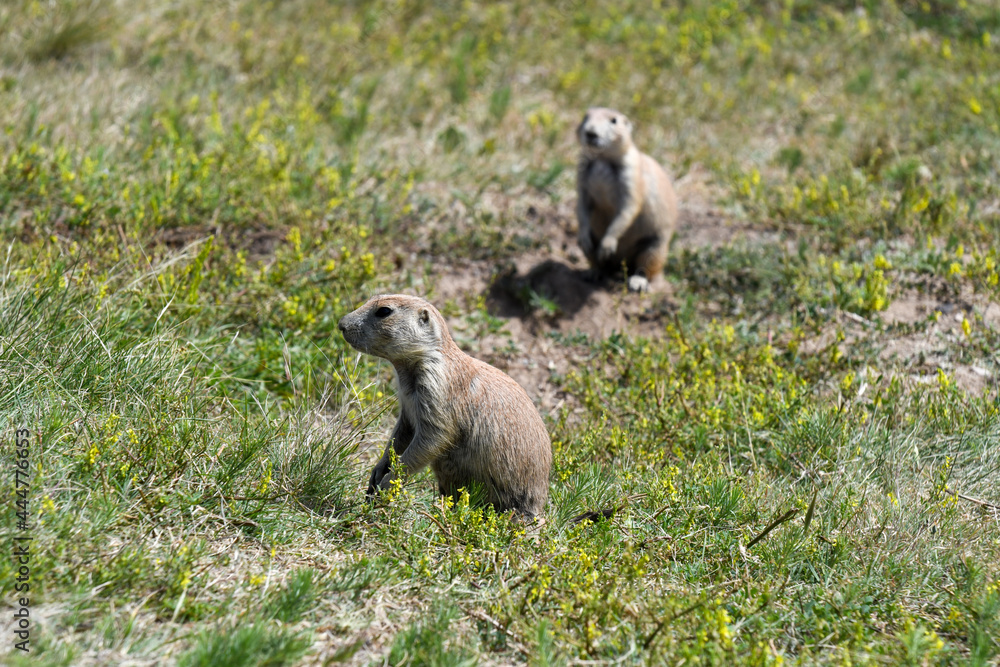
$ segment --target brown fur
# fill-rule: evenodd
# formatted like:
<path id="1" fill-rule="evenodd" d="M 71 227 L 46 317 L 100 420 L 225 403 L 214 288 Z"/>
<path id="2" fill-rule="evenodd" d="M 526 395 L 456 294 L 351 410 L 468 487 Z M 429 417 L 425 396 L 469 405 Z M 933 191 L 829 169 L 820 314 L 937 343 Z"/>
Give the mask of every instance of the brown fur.
<path id="1" fill-rule="evenodd" d="M 387 488 L 392 480 L 404 471 L 411 475 L 429 464 L 436 476 L 441 494 L 453 495 L 458 489 L 479 485 L 486 491 L 486 500 L 499 511 L 513 510 L 531 517 L 542 513 L 547 500 L 551 453 L 550 440 L 541 418 L 525 391 L 509 375 L 464 353 L 453 340 L 444 319 L 432 305 L 423 299 L 404 295 L 378 295 L 341 319 L 339 326 L 347 342 L 360 351 L 386 359 L 393 364 L 397 377 L 400 415 L 384 453 L 371 474 L 368 494 Z M 391 469 L 391 449 L 395 451 L 402 468 Z"/>
<path id="2" fill-rule="evenodd" d="M 631 139 L 632 124 L 623 114 L 607 108 L 591 108 L 576 131 L 582 150 L 578 165 L 577 184 L 578 191 L 577 214 L 579 224 L 578 242 L 596 274 L 616 274 L 624 264 L 629 275 L 628 284 L 631 291 L 644 291 L 661 275 L 678 216 L 676 195 L 665 171 L 654 159 L 638 150 Z"/>

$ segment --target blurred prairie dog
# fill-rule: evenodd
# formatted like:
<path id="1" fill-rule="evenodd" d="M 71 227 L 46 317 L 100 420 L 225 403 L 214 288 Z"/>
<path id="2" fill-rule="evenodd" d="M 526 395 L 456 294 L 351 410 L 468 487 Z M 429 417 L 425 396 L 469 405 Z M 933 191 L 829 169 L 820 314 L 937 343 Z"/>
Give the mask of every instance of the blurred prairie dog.
<path id="1" fill-rule="evenodd" d="M 372 471 L 367 494 L 386 488 L 401 471 L 391 469 L 391 449 L 407 474 L 413 474 L 429 464 L 435 474 L 441 494 L 452 495 L 459 489 L 478 482 L 486 492 L 486 499 L 499 511 L 514 510 L 527 517 L 541 514 L 547 501 L 551 455 L 550 438 L 539 414 L 523 388 L 503 372 L 464 353 L 453 340 L 443 316 L 427 301 L 407 295 L 378 295 L 341 319 L 338 325 L 348 343 L 357 350 L 391 361 L 397 377 L 400 414 L 384 453 Z"/>
<path id="2" fill-rule="evenodd" d="M 638 150 L 632 140 L 632 125 L 628 118 L 614 110 L 599 107 L 589 109 L 577 129 L 577 136 L 582 148 L 577 173 L 577 192 L 578 242 L 596 274 L 616 274 L 624 261 L 629 275 L 628 286 L 631 291 L 646 291 L 662 273 L 678 216 L 676 195 L 666 172 L 654 159 Z"/>

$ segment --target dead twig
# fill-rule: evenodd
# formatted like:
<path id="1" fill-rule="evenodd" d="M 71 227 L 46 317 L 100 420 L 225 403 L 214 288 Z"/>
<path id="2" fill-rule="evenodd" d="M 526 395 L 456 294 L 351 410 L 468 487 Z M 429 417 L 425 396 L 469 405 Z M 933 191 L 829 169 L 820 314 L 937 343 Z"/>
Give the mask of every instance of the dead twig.
<path id="1" fill-rule="evenodd" d="M 951 490 L 952 489 L 945 488 L 944 490 L 955 497 L 978 505 L 996 510 L 1000 510 L 1000 505 L 965 495 Z"/>
<path id="2" fill-rule="evenodd" d="M 418 511 L 418 513 L 426 517 L 431 520 L 434 524 L 438 526 L 442 533 L 446 535 L 450 540 L 454 541 L 455 537 L 447 527 L 430 514 L 424 511 Z"/>
<path id="3" fill-rule="evenodd" d="M 585 512 L 570 519 L 570 523 L 578 523 L 587 520 L 594 522 L 601 517 L 609 519 L 615 514 L 623 509 L 627 505 L 621 505 L 617 507 Z"/>
<path id="4" fill-rule="evenodd" d="M 762 540 L 775 528 L 789 520 L 799 512 L 798 507 L 790 510 L 776 519 L 770 524 L 760 533 L 751 540 L 746 546 L 747 550 Z"/>
<path id="5" fill-rule="evenodd" d="M 635 501 L 640 500 L 647 496 L 646 492 L 627 496 L 625 503 L 615 507 L 585 512 L 570 519 L 569 523 L 573 524 L 581 522 L 585 520 L 595 521 L 601 517 L 609 519 Z"/>

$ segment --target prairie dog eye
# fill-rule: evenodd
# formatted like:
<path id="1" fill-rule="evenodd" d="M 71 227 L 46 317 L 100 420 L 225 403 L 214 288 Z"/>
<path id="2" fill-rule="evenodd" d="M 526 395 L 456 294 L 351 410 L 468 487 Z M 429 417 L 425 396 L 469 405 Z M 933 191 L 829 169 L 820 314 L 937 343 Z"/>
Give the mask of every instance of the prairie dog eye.
<path id="1" fill-rule="evenodd" d="M 617 117 L 612 117 L 610 122 L 613 124 L 617 124 Z"/>
<path id="2" fill-rule="evenodd" d="M 392 308 L 386 306 L 382 306 L 375 311 L 374 315 L 378 318 L 384 318 L 388 316 L 393 312 Z"/>

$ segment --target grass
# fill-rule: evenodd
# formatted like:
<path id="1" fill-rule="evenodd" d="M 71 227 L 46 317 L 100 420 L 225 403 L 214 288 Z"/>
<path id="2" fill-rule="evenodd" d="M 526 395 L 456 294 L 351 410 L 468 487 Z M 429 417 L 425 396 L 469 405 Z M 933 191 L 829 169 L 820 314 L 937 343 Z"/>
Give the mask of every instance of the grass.
<path id="1" fill-rule="evenodd" d="M 539 3 L 233 3 L 23 0 L 0 9 L 0 231 L 5 259 L 0 279 L 0 433 L 30 429 L 31 655 L 3 646 L 10 664 L 535 664 L 997 664 L 1000 632 L 1000 355 L 1000 179 L 1000 15 L 991 2 Z M 553 439 L 551 498 L 544 524 L 525 526 L 463 497 L 442 502 L 425 472 L 372 506 L 362 500 L 370 466 L 384 444 L 396 409 L 389 368 L 346 347 L 335 323 L 369 293 L 400 290 L 433 295 L 467 348 L 515 371 L 543 369 L 531 387 Z M 557 252 L 572 216 L 576 122 L 592 103 L 617 107 L 636 121 L 638 142 L 676 175 L 686 212 L 660 297 L 613 296 L 614 303 L 650 322 L 595 336 L 553 295 L 525 287 L 515 298 L 528 315 L 519 325 L 491 307 L 485 290 L 448 283 L 465 268 L 502 281 L 517 258 Z M 703 226 L 699 206 L 723 219 L 720 238 L 691 243 Z M 11 471 L 11 503 L 0 524 L 6 544 L 19 533 Z M 0 561 L 4 600 L 13 601 L 16 562 Z"/>

